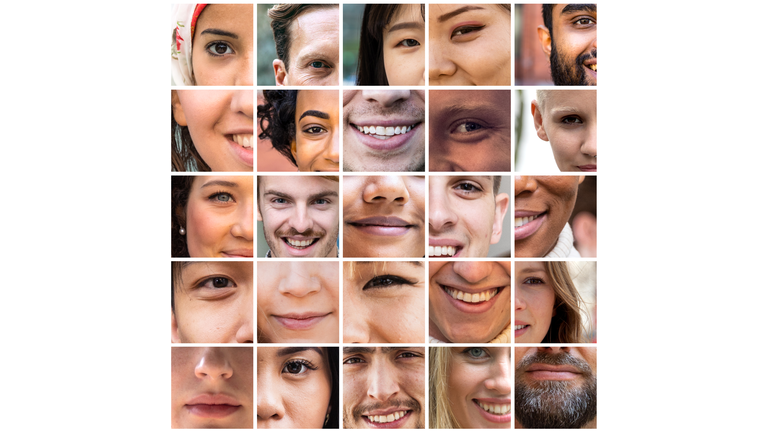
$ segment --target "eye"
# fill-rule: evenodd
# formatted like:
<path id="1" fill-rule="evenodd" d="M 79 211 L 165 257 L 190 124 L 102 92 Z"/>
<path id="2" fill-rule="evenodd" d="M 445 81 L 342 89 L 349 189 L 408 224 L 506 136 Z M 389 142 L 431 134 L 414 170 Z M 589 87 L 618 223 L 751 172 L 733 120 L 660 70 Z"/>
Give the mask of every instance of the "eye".
<path id="1" fill-rule="evenodd" d="M 362 358 L 358 357 L 351 357 L 349 358 L 348 358 L 343 361 L 343 364 L 359 364 L 364 363 L 364 360 Z"/>
<path id="2" fill-rule="evenodd" d="M 481 189 L 472 183 L 468 182 L 462 182 L 458 184 L 453 188 L 461 192 L 470 193 L 483 191 Z"/>
<path id="3" fill-rule="evenodd" d="M 225 55 L 234 54 L 234 50 L 225 42 L 217 41 L 219 42 L 213 42 L 206 46 L 206 51 L 210 54 L 214 56 L 221 56 Z"/>
<path id="4" fill-rule="evenodd" d="M 407 280 L 399 276 L 393 275 L 384 275 L 380 276 L 377 276 L 368 281 L 363 287 L 363 290 L 372 289 L 385 288 L 398 286 L 405 285 L 414 285 L 415 283 Z"/>
<path id="5" fill-rule="evenodd" d="M 224 192 L 217 192 L 209 196 L 209 199 L 215 202 L 220 203 L 227 203 L 234 202 L 234 199 L 230 193 Z"/>
<path id="6" fill-rule="evenodd" d="M 583 123 L 582 119 L 577 116 L 567 116 L 560 121 L 564 124 L 570 125 L 575 124 L 581 124 Z"/>
<path id="7" fill-rule="evenodd" d="M 272 203 L 279 204 L 287 204 L 288 202 L 286 199 L 282 198 L 274 198 L 273 200 L 272 198 Z"/>
<path id="8" fill-rule="evenodd" d="M 407 351 L 402 353 L 401 353 L 396 357 L 399 358 L 418 358 L 422 356 L 419 353 Z"/>
<path id="9" fill-rule="evenodd" d="M 468 347 L 470 348 L 466 348 L 463 352 L 471 358 L 474 359 L 478 359 L 488 357 L 489 355 L 486 350 L 483 349 L 478 347 Z"/>
<path id="10" fill-rule="evenodd" d="M 461 36 L 482 30 L 486 25 L 468 25 L 466 26 L 462 26 L 457 28 L 452 32 L 451 37 Z"/>
<path id="11" fill-rule="evenodd" d="M 324 62 L 320 61 L 314 61 L 309 63 L 309 67 L 317 69 L 322 68 L 330 68 L 330 66 L 326 65 Z"/>
<path id="12" fill-rule="evenodd" d="M 319 205 L 327 205 L 331 204 L 331 201 L 329 199 L 325 198 L 319 198 L 312 202 L 312 204 Z"/>
<path id="13" fill-rule="evenodd" d="M 287 373 L 293 375 L 297 375 L 305 373 L 309 370 L 316 370 L 317 368 L 307 361 L 303 360 L 289 360 L 282 369 L 282 373 Z"/>
<path id="14" fill-rule="evenodd" d="M 395 46 L 402 46 L 408 48 L 413 47 L 420 46 L 420 42 L 414 39 L 405 39 L 401 41 Z"/>
<path id="15" fill-rule="evenodd" d="M 574 23 L 575 24 L 581 26 L 589 26 L 597 23 L 594 19 L 587 17 L 582 17 L 577 19 Z"/>
<path id="16" fill-rule="evenodd" d="M 321 127 L 317 126 L 312 126 L 304 130 L 305 133 L 316 135 L 325 132 L 325 129 Z"/>
<path id="17" fill-rule="evenodd" d="M 456 132 L 461 133 L 470 133 L 478 130 L 483 129 L 483 126 L 478 123 L 469 121 L 459 124 L 460 125 L 456 128 Z"/>
<path id="18" fill-rule="evenodd" d="M 227 278 L 222 276 L 215 276 L 207 279 L 202 282 L 199 287 L 205 288 L 218 289 L 222 288 L 235 287 L 234 282 Z"/>
<path id="19" fill-rule="evenodd" d="M 540 278 L 536 277 L 529 277 L 524 280 L 523 283 L 531 285 L 544 284 L 545 284 L 544 280 Z"/>

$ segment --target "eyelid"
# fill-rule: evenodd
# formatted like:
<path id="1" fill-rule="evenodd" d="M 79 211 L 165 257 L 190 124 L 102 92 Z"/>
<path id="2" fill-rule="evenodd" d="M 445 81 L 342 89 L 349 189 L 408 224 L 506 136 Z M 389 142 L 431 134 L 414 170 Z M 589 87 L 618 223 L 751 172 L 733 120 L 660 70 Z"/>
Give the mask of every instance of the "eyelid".
<path id="1" fill-rule="evenodd" d="M 377 289 L 385 289 L 391 287 L 396 287 L 404 285 L 415 285 L 416 282 L 397 275 L 387 274 L 385 275 L 379 275 L 372 278 L 363 286 L 362 290 Z M 375 281 L 380 281 L 386 278 L 391 279 L 395 282 L 391 284 L 387 284 L 371 285 Z"/>
<path id="2" fill-rule="evenodd" d="M 451 40 L 455 37 L 459 37 L 478 32 L 482 30 L 486 27 L 486 24 L 483 24 L 478 21 L 471 21 L 467 22 L 463 22 L 456 25 L 451 29 L 450 34 Z M 471 30 L 470 32 L 457 35 L 455 34 L 457 30 Z"/>

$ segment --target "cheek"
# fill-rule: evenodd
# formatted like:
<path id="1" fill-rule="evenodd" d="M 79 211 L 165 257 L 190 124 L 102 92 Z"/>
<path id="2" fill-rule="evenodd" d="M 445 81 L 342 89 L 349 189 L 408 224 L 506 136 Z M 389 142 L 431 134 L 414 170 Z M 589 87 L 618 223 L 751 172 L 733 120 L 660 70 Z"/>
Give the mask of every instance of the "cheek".
<path id="1" fill-rule="evenodd" d="M 195 207 L 189 207 L 187 214 L 187 242 L 190 255 L 195 256 L 203 250 L 211 247 L 221 235 L 222 229 L 219 225 L 217 218 L 207 212 L 203 209 Z M 195 255 L 192 254 L 195 250 Z"/>

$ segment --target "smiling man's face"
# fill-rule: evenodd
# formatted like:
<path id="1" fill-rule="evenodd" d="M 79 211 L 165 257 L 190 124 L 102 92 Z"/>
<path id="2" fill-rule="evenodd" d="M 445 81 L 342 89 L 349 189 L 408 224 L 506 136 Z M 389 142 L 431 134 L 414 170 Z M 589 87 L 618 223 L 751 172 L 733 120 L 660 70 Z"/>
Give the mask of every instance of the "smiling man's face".
<path id="1" fill-rule="evenodd" d="M 552 31 L 543 26 L 538 27 L 539 38 L 544 52 L 550 59 L 552 79 L 556 85 L 597 85 L 597 8 L 595 4 L 555 4 L 552 10 Z"/>

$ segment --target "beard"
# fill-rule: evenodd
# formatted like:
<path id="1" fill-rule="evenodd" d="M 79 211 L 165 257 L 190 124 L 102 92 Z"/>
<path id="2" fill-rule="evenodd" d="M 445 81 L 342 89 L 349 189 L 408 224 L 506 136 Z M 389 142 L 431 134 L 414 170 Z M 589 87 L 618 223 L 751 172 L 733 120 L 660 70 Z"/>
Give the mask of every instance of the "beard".
<path id="1" fill-rule="evenodd" d="M 515 377 L 515 419 L 526 428 L 544 428 L 551 429 L 574 428 L 582 428 L 596 417 L 597 386 L 595 377 L 589 364 L 564 352 L 553 355 L 539 352 L 535 354 L 524 358 L 516 369 Z M 581 372 L 585 382 L 581 384 L 577 384 L 567 381 L 543 381 L 532 384 L 525 382 L 522 377 L 522 371 L 533 363 L 539 363 L 553 365 L 568 365 L 576 367 Z"/>
<path id="2" fill-rule="evenodd" d="M 552 39 L 550 61 L 551 76 L 555 85 L 590 85 L 587 79 L 583 66 L 584 61 L 591 58 L 597 58 L 597 53 L 596 49 L 580 55 L 570 65 L 568 60 L 558 50 L 554 39 Z"/>

